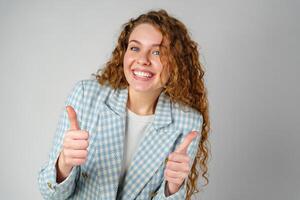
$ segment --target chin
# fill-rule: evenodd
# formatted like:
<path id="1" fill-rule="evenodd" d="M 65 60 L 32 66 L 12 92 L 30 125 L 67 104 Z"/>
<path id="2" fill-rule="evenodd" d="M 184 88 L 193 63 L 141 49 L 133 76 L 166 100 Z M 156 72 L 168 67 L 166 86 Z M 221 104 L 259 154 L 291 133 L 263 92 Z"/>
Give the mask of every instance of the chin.
<path id="1" fill-rule="evenodd" d="M 137 92 L 143 92 L 144 93 L 149 92 L 153 92 L 153 89 L 145 87 L 137 86 L 129 86 L 130 88 Z"/>
<path id="2" fill-rule="evenodd" d="M 148 87 L 140 85 L 129 85 L 130 88 L 136 92 L 143 93 L 151 94 L 149 93 L 157 94 L 159 91 L 159 94 L 162 90 L 162 88 L 156 88 Z"/>

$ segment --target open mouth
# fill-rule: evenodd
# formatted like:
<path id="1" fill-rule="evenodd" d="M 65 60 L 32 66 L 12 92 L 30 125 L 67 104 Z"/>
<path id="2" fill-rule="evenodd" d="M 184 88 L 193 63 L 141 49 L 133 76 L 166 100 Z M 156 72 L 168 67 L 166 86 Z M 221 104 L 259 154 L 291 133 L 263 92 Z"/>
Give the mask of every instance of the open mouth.
<path id="1" fill-rule="evenodd" d="M 154 77 L 154 74 L 148 71 L 134 70 L 132 70 L 132 72 L 135 78 L 144 80 L 148 80 Z"/>

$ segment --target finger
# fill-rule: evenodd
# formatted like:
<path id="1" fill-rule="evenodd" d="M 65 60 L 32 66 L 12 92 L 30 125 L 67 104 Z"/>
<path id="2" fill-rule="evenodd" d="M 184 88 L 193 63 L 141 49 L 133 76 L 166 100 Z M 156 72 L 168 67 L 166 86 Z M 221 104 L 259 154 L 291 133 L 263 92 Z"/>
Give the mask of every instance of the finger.
<path id="1" fill-rule="evenodd" d="M 183 154 L 187 153 L 188 146 L 190 145 L 194 138 L 196 138 L 198 134 L 198 132 L 194 131 L 190 132 L 184 139 L 184 140 L 181 144 L 175 151 L 175 152 L 179 153 L 183 153 Z"/>
<path id="2" fill-rule="evenodd" d="M 75 140 L 86 140 L 89 138 L 89 134 L 87 131 L 79 130 L 71 131 L 73 130 L 69 131 L 67 131 L 67 137 L 72 139 Z"/>
<path id="3" fill-rule="evenodd" d="M 80 130 L 79 125 L 77 119 L 77 115 L 73 107 L 71 106 L 67 106 L 66 108 L 70 123 L 70 130 Z"/>
<path id="4" fill-rule="evenodd" d="M 189 163 L 190 159 L 189 156 L 185 155 L 187 154 L 176 153 L 178 152 L 174 152 L 172 153 L 168 156 L 168 160 L 171 161 L 178 162 L 182 162 Z"/>
<path id="5" fill-rule="evenodd" d="M 170 183 L 176 184 L 177 185 L 181 185 L 184 181 L 184 179 L 178 178 L 173 178 L 166 176 L 165 175 L 165 179 Z"/>
<path id="6" fill-rule="evenodd" d="M 189 173 L 190 169 L 189 164 L 187 163 L 181 163 L 170 161 L 168 161 L 166 165 L 166 169 L 169 169 L 175 171 L 179 171 Z"/>
<path id="7" fill-rule="evenodd" d="M 74 159 L 76 158 L 85 159 L 87 157 L 88 153 L 88 151 L 86 150 L 73 150 L 65 149 L 64 152 L 64 156 L 67 157 Z"/>
<path id="8" fill-rule="evenodd" d="M 86 157 L 85 159 L 79 158 L 67 158 L 69 157 L 65 158 L 65 160 L 66 164 L 74 166 L 79 165 L 81 165 L 85 163 L 86 161 Z"/>
<path id="9" fill-rule="evenodd" d="M 165 175 L 166 176 L 172 178 L 179 178 L 183 179 L 187 177 L 188 175 L 188 173 L 186 173 L 175 171 L 168 169 L 166 169 L 164 173 Z"/>
<path id="10" fill-rule="evenodd" d="M 85 150 L 87 149 L 89 144 L 88 140 L 73 140 L 69 138 L 66 138 L 66 139 L 63 145 L 65 149 L 81 150 Z"/>

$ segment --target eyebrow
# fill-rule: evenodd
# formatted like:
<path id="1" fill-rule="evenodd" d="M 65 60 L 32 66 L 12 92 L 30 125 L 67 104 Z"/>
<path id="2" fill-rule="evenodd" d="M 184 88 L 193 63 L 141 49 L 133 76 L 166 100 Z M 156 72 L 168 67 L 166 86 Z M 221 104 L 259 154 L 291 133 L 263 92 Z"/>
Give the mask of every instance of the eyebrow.
<path id="1" fill-rule="evenodd" d="M 140 41 L 136 40 L 130 40 L 128 44 L 131 42 L 135 42 L 141 45 L 142 43 Z M 164 45 L 158 44 L 153 44 L 150 46 L 159 46 L 159 47 Z"/>

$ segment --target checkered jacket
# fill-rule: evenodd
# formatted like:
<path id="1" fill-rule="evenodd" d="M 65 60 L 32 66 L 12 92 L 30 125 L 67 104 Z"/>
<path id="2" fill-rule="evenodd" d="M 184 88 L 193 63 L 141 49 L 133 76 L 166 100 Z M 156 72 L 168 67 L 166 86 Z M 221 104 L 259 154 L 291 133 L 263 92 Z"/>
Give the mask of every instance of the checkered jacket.
<path id="1" fill-rule="evenodd" d="M 165 197 L 165 188 L 166 182 L 164 178 L 165 160 L 171 152 L 173 152 L 187 134 L 193 130 L 199 130 L 202 123 L 202 117 L 200 113 L 193 109 L 188 107 L 184 107 L 170 101 L 170 100 L 163 92 L 159 97 L 155 112 L 154 122 L 147 128 L 146 133 L 133 157 L 125 178 L 124 184 L 119 193 L 117 193 L 122 164 L 126 121 L 126 105 L 128 94 L 128 89 L 113 90 L 110 86 L 102 86 L 95 80 L 83 80 L 76 83 L 73 89 L 65 102 L 65 106 L 70 105 L 74 108 L 77 114 L 78 121 L 81 129 L 89 132 L 88 160 L 82 165 L 73 167 L 69 176 L 62 183 L 56 183 L 56 171 L 55 164 L 61 150 L 64 134 L 68 130 L 70 126 L 67 114 L 64 107 L 60 117 L 54 138 L 53 145 L 49 155 L 49 161 L 39 170 L 38 180 L 41 193 L 45 199 L 77 199 L 82 200 L 86 199 L 97 200 L 145 200 L 149 199 L 158 200 L 181 200 L 185 199 L 186 183 L 175 194 Z M 193 162 L 200 138 L 200 134 L 191 144 L 188 149 L 188 153 L 191 158 L 191 163 Z"/>

